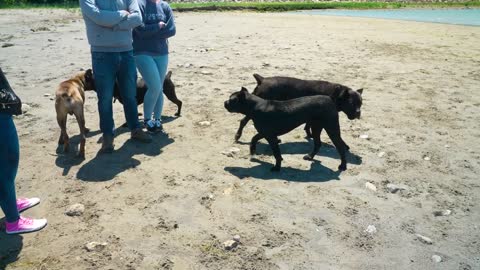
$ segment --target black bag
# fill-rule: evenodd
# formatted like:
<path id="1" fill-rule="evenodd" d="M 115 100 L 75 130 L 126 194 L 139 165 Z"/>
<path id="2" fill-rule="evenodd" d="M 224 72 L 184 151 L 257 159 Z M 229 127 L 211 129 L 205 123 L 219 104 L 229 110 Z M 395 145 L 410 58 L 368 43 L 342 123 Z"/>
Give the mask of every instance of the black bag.
<path id="1" fill-rule="evenodd" d="M 22 108 L 21 110 L 22 104 L 20 98 L 14 93 L 9 84 L 7 79 L 4 74 L 0 67 L 0 113 L 4 113 L 12 115 L 18 115 L 22 114 Z"/>

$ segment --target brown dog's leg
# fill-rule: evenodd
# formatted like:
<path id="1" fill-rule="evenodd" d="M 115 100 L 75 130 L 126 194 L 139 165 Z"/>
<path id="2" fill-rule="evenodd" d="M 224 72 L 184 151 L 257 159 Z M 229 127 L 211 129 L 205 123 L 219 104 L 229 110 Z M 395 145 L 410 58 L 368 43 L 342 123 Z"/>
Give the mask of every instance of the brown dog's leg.
<path id="1" fill-rule="evenodd" d="M 242 134 L 244 128 L 250 119 L 248 116 L 245 116 L 241 121 L 240 119 L 240 124 L 236 134 L 235 137 L 235 141 L 238 141 L 240 138 Z"/>
<path id="2" fill-rule="evenodd" d="M 56 108 L 57 120 L 59 126 L 61 130 L 61 131 L 58 143 L 59 145 L 63 145 L 63 148 L 64 152 L 68 152 L 69 148 L 69 138 L 66 130 L 67 116 L 67 112 L 64 110 L 62 110 L 61 106 L 57 103 L 55 107 Z"/>
<path id="3" fill-rule="evenodd" d="M 80 144 L 79 151 L 77 156 L 80 158 L 85 158 L 85 149 L 86 137 L 86 133 L 85 120 L 83 110 L 83 106 L 82 104 L 79 108 L 74 111 L 75 116 L 79 126 L 80 132 Z"/>

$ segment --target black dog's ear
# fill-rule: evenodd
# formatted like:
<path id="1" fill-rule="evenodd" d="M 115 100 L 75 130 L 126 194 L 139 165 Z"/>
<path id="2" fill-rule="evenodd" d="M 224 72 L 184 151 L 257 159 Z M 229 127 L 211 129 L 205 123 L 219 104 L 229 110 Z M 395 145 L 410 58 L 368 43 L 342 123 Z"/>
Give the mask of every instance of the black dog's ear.
<path id="1" fill-rule="evenodd" d="M 249 93 L 247 89 L 244 87 L 242 87 L 241 90 L 241 92 L 245 93 Z"/>
<path id="2" fill-rule="evenodd" d="M 93 74 L 92 69 L 87 69 L 85 73 L 85 77 L 88 78 L 93 78 Z"/>
<path id="3" fill-rule="evenodd" d="M 254 75 L 253 73 L 253 76 L 256 80 L 257 81 L 257 85 L 260 85 L 262 82 L 264 78 L 260 75 L 255 73 Z"/>
<path id="4" fill-rule="evenodd" d="M 337 85 L 339 86 L 335 86 L 335 90 L 332 96 L 333 99 L 336 100 L 343 100 L 347 98 L 348 98 L 348 90 L 344 87 Z"/>
<path id="5" fill-rule="evenodd" d="M 166 79 L 170 79 L 172 74 L 172 71 L 168 71 L 168 73 L 166 75 Z"/>
<path id="6" fill-rule="evenodd" d="M 361 96 L 363 92 L 363 88 L 356 90 Z"/>

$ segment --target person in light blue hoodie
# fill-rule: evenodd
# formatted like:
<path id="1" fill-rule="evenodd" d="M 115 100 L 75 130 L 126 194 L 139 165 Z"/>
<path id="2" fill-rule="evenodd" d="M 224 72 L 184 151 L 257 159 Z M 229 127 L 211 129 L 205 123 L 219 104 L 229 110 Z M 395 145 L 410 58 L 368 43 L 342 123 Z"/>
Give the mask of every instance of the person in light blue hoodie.
<path id="1" fill-rule="evenodd" d="M 113 107 L 112 103 L 115 82 L 118 82 L 119 89 L 123 99 L 124 111 L 128 126 L 131 131 L 131 138 L 143 142 L 151 142 L 151 136 L 144 132 L 138 120 L 138 110 L 136 100 L 136 84 L 137 74 L 132 43 L 132 29 L 140 25 L 142 21 L 137 0 L 80 0 L 80 6 L 85 23 L 88 41 L 91 46 L 92 64 L 98 100 L 98 105 L 100 120 L 100 128 L 103 134 L 103 142 L 101 152 L 110 153 L 114 150 L 113 138 L 114 133 Z"/>
<path id="2" fill-rule="evenodd" d="M 137 67 L 145 82 L 148 88 L 144 101 L 144 123 L 148 131 L 153 132 L 157 132 L 162 131 L 161 115 L 163 107 L 163 83 L 167 72 L 168 60 L 168 39 L 176 34 L 176 29 L 172 10 L 168 4 L 161 0 L 139 0 L 139 7 L 142 19 L 142 24 L 133 30 L 133 45 L 135 58 Z"/>

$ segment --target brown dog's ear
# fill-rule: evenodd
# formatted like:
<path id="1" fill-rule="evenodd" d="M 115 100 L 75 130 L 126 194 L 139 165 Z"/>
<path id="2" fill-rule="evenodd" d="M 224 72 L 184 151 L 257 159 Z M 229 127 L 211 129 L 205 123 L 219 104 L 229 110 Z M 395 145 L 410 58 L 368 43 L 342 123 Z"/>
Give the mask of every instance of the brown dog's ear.
<path id="1" fill-rule="evenodd" d="M 361 96 L 363 92 L 363 88 L 356 90 Z"/>
<path id="2" fill-rule="evenodd" d="M 255 73 L 254 75 L 253 73 L 253 76 L 256 80 L 257 81 L 257 85 L 260 85 L 262 82 L 264 78 L 260 75 Z"/>
<path id="3" fill-rule="evenodd" d="M 170 79 L 172 74 L 172 71 L 168 71 L 168 73 L 166 75 L 166 79 Z"/>

